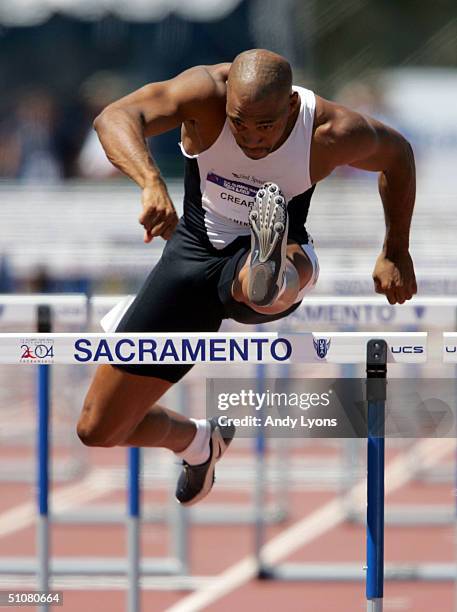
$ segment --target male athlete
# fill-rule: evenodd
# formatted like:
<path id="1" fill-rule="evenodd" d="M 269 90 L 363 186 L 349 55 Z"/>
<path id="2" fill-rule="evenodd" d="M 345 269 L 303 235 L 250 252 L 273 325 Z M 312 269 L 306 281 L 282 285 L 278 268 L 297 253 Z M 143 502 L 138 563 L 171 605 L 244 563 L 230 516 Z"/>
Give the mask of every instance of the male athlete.
<path id="1" fill-rule="evenodd" d="M 142 211 L 140 217 L 146 243 L 159 236 L 168 241 L 162 256 L 132 303 L 115 311 L 109 330 L 121 332 L 217 332 L 224 317 L 248 324 L 274 321 L 294 311 L 317 280 L 319 270 L 317 258 L 305 224 L 314 186 L 341 164 L 379 173 L 379 190 L 385 214 L 385 238 L 373 272 L 375 292 L 385 294 L 390 304 L 403 303 L 417 292 L 413 263 L 409 253 L 409 232 L 415 197 L 415 168 L 412 147 L 399 133 L 375 120 L 321 98 L 309 90 L 292 85 L 291 67 L 283 57 L 259 48 L 239 54 L 232 63 L 194 67 L 168 81 L 150 84 L 108 106 L 93 123 L 109 160 L 139 185 L 142 191 Z M 176 492 L 177 500 L 189 506 L 203 498 L 213 486 L 215 462 L 223 455 L 234 434 L 233 428 L 218 426 L 215 420 L 191 420 L 157 405 L 159 398 L 193 366 L 179 365 L 100 365 L 90 386 L 78 425 L 78 435 L 86 446 L 142 446 L 170 448 L 184 461 Z M 149 152 L 144 139 L 181 126 L 181 148 L 185 163 L 184 215 L 179 221 L 161 174 Z"/>

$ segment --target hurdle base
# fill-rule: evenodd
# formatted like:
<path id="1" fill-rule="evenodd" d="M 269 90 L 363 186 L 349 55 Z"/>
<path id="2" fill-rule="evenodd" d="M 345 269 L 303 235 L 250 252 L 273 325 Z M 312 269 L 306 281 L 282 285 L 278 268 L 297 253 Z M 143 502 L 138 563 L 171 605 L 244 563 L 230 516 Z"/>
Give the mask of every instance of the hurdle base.
<path id="1" fill-rule="evenodd" d="M 456 524 L 455 509 L 449 505 L 440 505 L 436 504 L 422 505 L 405 505 L 392 505 L 385 510 L 385 524 L 389 526 L 411 527 L 426 526 L 447 526 Z M 366 522 L 366 513 L 351 510 L 348 517 L 348 521 L 354 524 L 360 524 L 364 525 Z"/>
<path id="2" fill-rule="evenodd" d="M 3 460 L 0 469 L 0 483 L 21 483 L 34 484 L 36 479 L 34 465 L 31 459 L 16 459 L 12 460 Z M 77 459 L 60 460 L 53 468 L 53 482 L 60 483 L 72 482 L 84 473 L 85 469 L 81 460 Z"/>
<path id="3" fill-rule="evenodd" d="M 50 559 L 50 575 L 69 575 L 82 574 L 88 576 L 113 576 L 126 575 L 128 571 L 128 562 L 123 558 L 81 557 L 62 557 L 55 559 Z M 160 576 L 166 576 L 184 574 L 184 569 L 178 560 L 171 558 L 144 558 L 140 563 L 140 573 L 145 576 L 151 575 Z M 21 575 L 36 574 L 38 570 L 37 560 L 33 557 L 1 557 L 0 562 L 0 574 L 12 574 Z"/>
<path id="4" fill-rule="evenodd" d="M 346 563 L 342 564 L 320 563 L 309 564 L 305 563 L 283 563 L 275 566 L 262 565 L 259 569 L 257 575 L 259 579 L 266 580 L 290 581 L 329 582 L 350 582 L 365 581 L 365 571 L 362 563 Z M 388 564 L 385 568 L 385 581 L 419 581 L 436 582 L 453 581 L 457 579 L 457 569 L 455 564 L 434 563 L 430 564 Z"/>
<path id="5" fill-rule="evenodd" d="M 127 576 L 99 576 L 94 575 L 88 576 L 81 573 L 49 577 L 49 588 L 53 590 L 104 590 L 126 591 L 129 587 L 129 581 Z M 145 591 L 183 591 L 187 592 L 207 587 L 214 583 L 215 576 L 192 576 L 180 574 L 175 576 L 140 576 L 139 581 L 140 588 Z M 31 590 L 37 588 L 36 576 L 30 574 L 18 575 L 10 574 L 6 576 L 0 576 L 0 589 L 24 589 Z"/>
<path id="6" fill-rule="evenodd" d="M 415 480 L 425 483 L 436 484 L 442 484 L 453 483 L 455 479 L 455 465 L 451 462 L 447 462 L 437 468 L 419 468 L 416 473 Z"/>
<path id="7" fill-rule="evenodd" d="M 370 599 L 367 599 L 367 612 L 382 612 L 383 610 L 383 598 L 374 598 Z"/>
<path id="8" fill-rule="evenodd" d="M 224 506 L 215 504 L 209 504 L 203 507 L 195 509 L 191 508 L 187 511 L 190 524 L 217 524 L 231 525 L 254 524 L 256 518 L 254 509 L 249 508 L 244 504 L 232 504 Z M 67 511 L 60 513 L 53 513 L 50 518 L 53 524 L 125 524 L 125 506 L 121 504 L 97 504 L 87 508 L 82 508 L 75 511 Z M 163 523 L 169 520 L 170 513 L 166 506 L 150 505 L 142 512 L 142 523 Z M 284 522 L 287 518 L 287 512 L 271 504 L 265 511 L 265 522 L 269 524 L 276 524 Z"/>

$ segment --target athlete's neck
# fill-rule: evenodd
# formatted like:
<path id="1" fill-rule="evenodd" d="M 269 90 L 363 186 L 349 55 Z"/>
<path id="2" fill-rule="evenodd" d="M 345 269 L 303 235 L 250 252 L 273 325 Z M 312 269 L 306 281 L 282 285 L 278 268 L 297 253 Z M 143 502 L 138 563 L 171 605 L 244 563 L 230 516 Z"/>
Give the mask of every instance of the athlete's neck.
<path id="1" fill-rule="evenodd" d="M 292 131 L 295 126 L 301 107 L 301 100 L 299 96 L 298 98 L 297 105 L 293 112 L 290 116 L 286 125 L 286 127 L 282 136 L 278 142 L 271 151 L 272 152 L 276 150 L 281 147 L 288 138 Z"/>

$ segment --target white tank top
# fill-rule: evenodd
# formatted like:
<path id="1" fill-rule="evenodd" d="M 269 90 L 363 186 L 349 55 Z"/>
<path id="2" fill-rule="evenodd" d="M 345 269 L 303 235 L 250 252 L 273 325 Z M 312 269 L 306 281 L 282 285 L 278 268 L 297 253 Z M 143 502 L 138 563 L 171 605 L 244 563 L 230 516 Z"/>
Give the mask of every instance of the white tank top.
<path id="1" fill-rule="evenodd" d="M 293 90 L 298 92 L 301 100 L 300 111 L 295 124 L 287 140 L 277 149 L 262 159 L 254 160 L 248 158 L 237 144 L 231 131 L 227 119 L 221 132 L 213 145 L 203 152 L 194 156 L 187 154 L 180 142 L 181 151 L 186 158 L 184 213 L 186 225 L 199 233 L 204 233 L 214 247 L 218 249 L 224 248 L 239 236 L 249 235 L 248 214 L 250 206 L 253 202 L 255 194 L 262 184 L 268 181 L 278 184 L 288 202 L 290 212 L 292 202 L 296 197 L 294 209 L 296 214 L 289 216 L 289 228 L 293 227 L 294 222 L 304 226 L 311 196 L 302 198 L 312 186 L 309 173 L 311 141 L 315 107 L 315 96 L 313 92 L 301 87 L 294 86 Z"/>

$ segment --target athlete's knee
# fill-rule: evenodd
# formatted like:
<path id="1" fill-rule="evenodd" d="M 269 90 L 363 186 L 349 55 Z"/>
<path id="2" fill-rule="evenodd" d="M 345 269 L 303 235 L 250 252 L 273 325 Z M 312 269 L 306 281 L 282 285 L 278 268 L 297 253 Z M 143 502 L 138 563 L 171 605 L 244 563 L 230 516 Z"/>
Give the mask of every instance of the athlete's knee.
<path id="1" fill-rule="evenodd" d="M 90 424 L 82 423 L 78 423 L 77 430 L 77 434 L 82 443 L 86 446 L 91 447 L 97 447 L 110 448 L 119 445 L 122 440 L 118 440 L 111 435 L 109 433 Z"/>
<path id="2" fill-rule="evenodd" d="M 300 282 L 300 289 L 307 287 L 312 288 L 316 283 L 319 276 L 319 262 L 314 249 L 312 238 L 308 235 L 309 241 L 310 242 L 301 244 L 295 243 L 293 245 L 289 245 L 290 253 L 288 249 L 288 258 L 293 263 L 297 270 Z"/>
<path id="3" fill-rule="evenodd" d="M 78 437 L 85 446 L 92 447 L 113 447 L 118 445 L 123 441 L 122 436 L 115 432 L 114 433 L 106 422 L 93 416 L 99 412 L 92 403 L 86 400 L 84 404 L 83 411 L 76 428 Z"/>

